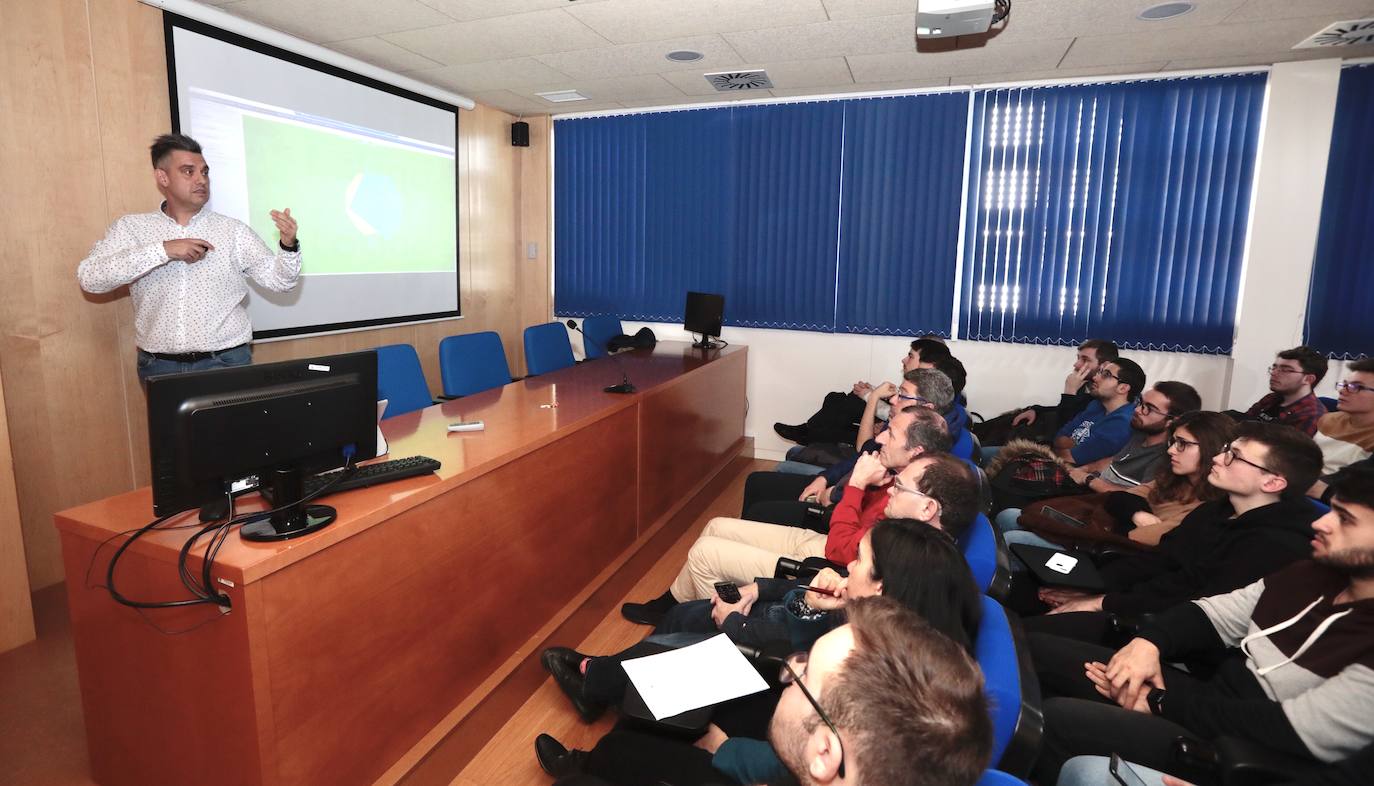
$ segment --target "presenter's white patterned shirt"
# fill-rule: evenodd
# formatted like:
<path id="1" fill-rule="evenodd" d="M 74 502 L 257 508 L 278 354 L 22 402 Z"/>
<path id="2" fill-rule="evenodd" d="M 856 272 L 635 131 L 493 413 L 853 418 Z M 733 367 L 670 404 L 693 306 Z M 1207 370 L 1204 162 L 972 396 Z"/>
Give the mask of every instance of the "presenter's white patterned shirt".
<path id="1" fill-rule="evenodd" d="M 128 283 L 135 310 L 136 345 L 148 352 L 175 354 L 218 351 L 251 341 L 252 330 L 244 303 L 248 293 L 245 275 L 266 289 L 283 293 L 294 288 L 300 272 L 301 252 L 272 251 L 249 226 L 240 221 L 206 209 L 200 211 L 183 227 L 159 209 L 150 213 L 126 215 L 117 220 L 78 267 L 78 280 L 84 291 L 104 294 Z M 214 248 L 195 263 L 169 259 L 163 241 L 194 237 L 208 241 Z"/>

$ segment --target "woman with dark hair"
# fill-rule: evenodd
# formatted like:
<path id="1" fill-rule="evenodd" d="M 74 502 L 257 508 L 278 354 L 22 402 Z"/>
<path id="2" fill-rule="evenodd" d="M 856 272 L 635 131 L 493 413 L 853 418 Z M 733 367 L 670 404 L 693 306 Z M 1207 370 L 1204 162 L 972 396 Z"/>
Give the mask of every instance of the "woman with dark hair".
<path id="1" fill-rule="evenodd" d="M 865 534 L 846 576 L 825 568 L 806 584 L 834 593 L 830 596 L 806 590 L 796 581 L 774 601 L 757 601 L 752 608 L 718 620 L 723 603 L 718 597 L 679 605 L 648 639 L 612 656 L 590 657 L 562 647 L 546 650 L 541 659 L 585 721 L 595 719 L 608 705 L 620 703 L 629 681 L 621 665 L 622 661 L 688 645 L 724 631 L 735 641 L 778 656 L 809 649 L 816 639 L 844 622 L 843 607 L 848 600 L 877 595 L 893 598 L 922 616 L 931 626 L 971 652 L 981 618 L 980 592 L 960 551 L 945 533 L 913 519 L 886 519 Z M 617 783 L 645 780 L 645 767 L 697 781 L 689 773 L 699 773 L 702 781 L 760 783 L 782 773 L 781 764 L 764 738 L 777 693 L 771 690 L 719 706 L 707 734 L 693 746 L 676 740 L 635 733 L 635 745 L 619 745 L 614 731 L 591 752 L 568 751 L 546 734 L 535 741 L 541 765 L 553 776 L 585 771 Z M 759 579 L 761 597 L 776 594 L 776 588 L 764 587 L 778 580 Z M 742 631 L 749 634 L 747 643 L 740 641 Z"/>
<path id="2" fill-rule="evenodd" d="M 1200 411 L 1183 414 L 1170 425 L 1167 441 L 1168 472 L 1161 472 L 1150 482 L 1124 493 L 1144 499 L 1142 503 L 1116 505 L 1109 499 L 1108 508 L 1121 521 L 1131 540 L 1147 545 L 1157 545 L 1161 536 L 1178 525 L 1187 514 L 1202 503 L 1222 498 L 1226 493 L 1206 482 L 1213 458 L 1232 440 L 1236 422 L 1221 413 Z"/>

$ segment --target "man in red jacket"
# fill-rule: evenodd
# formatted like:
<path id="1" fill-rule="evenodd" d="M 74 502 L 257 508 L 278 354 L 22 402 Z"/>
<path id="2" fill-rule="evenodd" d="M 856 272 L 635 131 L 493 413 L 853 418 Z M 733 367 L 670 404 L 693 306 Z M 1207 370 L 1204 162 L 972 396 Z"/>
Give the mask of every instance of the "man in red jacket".
<path id="1" fill-rule="evenodd" d="M 887 496 L 888 475 L 907 469 L 914 459 L 929 452 L 947 450 L 950 445 L 945 419 L 931 408 L 915 405 L 894 414 L 890 428 L 879 437 L 879 451 L 863 456 L 854 474 L 831 519 L 831 532 L 836 532 L 836 516 L 840 517 L 842 537 L 847 545 L 829 549 L 827 535 L 806 529 L 723 517 L 712 519 L 689 552 L 688 559 L 668 592 L 645 604 L 624 604 L 621 612 L 632 621 L 652 624 L 675 603 L 712 597 L 715 582 L 749 583 L 756 576 L 771 575 L 778 558 L 785 555 L 797 559 L 825 556 L 845 565 L 855 557 L 861 534 L 883 517 Z M 870 483 L 880 484 L 874 488 L 865 488 Z"/>

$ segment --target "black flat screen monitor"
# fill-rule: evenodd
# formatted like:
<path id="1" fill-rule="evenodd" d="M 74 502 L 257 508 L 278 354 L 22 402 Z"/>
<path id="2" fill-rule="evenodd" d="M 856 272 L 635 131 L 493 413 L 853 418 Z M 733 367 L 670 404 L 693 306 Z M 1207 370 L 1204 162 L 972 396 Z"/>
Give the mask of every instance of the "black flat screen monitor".
<path id="1" fill-rule="evenodd" d="M 702 338 L 694 347 L 709 348 L 713 346 L 710 337 L 720 337 L 723 322 L 724 300 L 723 295 L 694 292 L 688 291 L 686 298 L 684 328 L 690 333 L 700 334 Z"/>
<path id="2" fill-rule="evenodd" d="M 315 530 L 333 520 L 332 508 L 299 505 L 303 475 L 343 467 L 349 459 L 356 462 L 376 456 L 377 354 L 366 352 L 151 377 L 146 381 L 154 514 L 163 516 L 226 499 L 230 483 L 257 474 L 261 486 L 271 488 L 277 510 L 268 521 L 244 526 L 244 538 L 276 541 Z"/>

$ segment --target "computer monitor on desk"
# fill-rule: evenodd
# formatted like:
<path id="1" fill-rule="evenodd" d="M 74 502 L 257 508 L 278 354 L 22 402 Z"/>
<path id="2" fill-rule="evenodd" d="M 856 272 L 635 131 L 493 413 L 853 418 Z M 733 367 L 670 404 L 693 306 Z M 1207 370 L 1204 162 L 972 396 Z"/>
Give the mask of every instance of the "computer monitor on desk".
<path id="1" fill-rule="evenodd" d="M 715 348 L 716 344 L 710 338 L 721 336 L 723 322 L 724 296 L 717 294 L 712 294 L 688 291 L 686 298 L 684 317 L 684 329 L 688 332 L 702 335 L 700 340 L 692 345 L 695 347 L 705 349 Z"/>
<path id="2" fill-rule="evenodd" d="M 256 474 L 262 487 L 270 488 L 275 506 L 269 520 L 246 524 L 241 535 L 250 540 L 282 540 L 311 532 L 333 521 L 335 511 L 327 506 L 299 504 L 304 476 L 376 456 L 377 353 L 369 351 L 333 356 L 150 377 L 147 392 L 154 514 L 164 516 L 227 498 L 230 482 Z"/>

